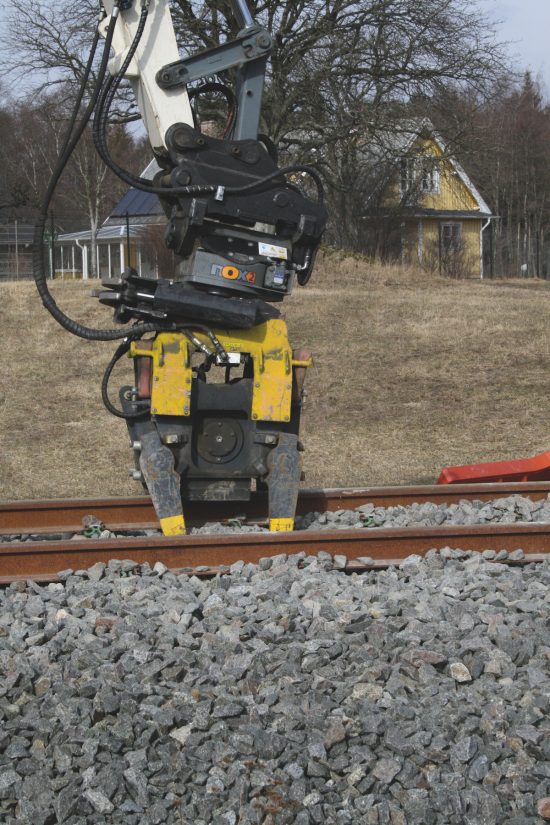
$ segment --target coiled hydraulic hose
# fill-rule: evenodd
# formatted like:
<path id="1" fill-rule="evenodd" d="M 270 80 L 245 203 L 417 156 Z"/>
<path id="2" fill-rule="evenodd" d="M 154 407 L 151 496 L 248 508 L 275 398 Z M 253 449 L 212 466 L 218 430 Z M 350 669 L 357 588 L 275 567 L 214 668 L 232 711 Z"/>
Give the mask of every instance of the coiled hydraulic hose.
<path id="1" fill-rule="evenodd" d="M 84 326 L 70 318 L 59 308 L 48 287 L 43 254 L 44 233 L 51 201 L 59 180 L 97 105 L 100 101 L 94 124 L 94 140 L 102 158 L 118 177 L 130 185 L 153 194 L 165 196 L 169 194 L 191 196 L 217 193 L 240 194 L 255 189 L 276 178 L 296 172 L 304 172 L 313 178 L 317 189 L 319 203 L 323 204 L 324 192 L 321 177 L 314 168 L 303 165 L 292 165 L 275 171 L 261 179 L 240 187 L 224 187 L 213 185 L 189 186 L 167 189 L 153 186 L 147 179 L 136 177 L 120 167 L 110 157 L 107 145 L 106 134 L 109 110 L 119 85 L 135 52 L 144 30 L 148 12 L 148 2 L 144 2 L 137 31 L 121 69 L 116 76 L 105 82 L 107 67 L 114 31 L 120 11 L 118 3 L 114 6 L 106 32 L 103 52 L 95 84 L 88 104 L 78 126 L 75 128 L 79 110 L 89 78 L 99 36 L 96 30 L 87 64 L 62 148 L 48 185 L 35 226 L 33 240 L 33 276 L 43 305 L 58 323 L 70 333 L 87 340 L 106 341 L 126 338 L 129 334 L 128 327 L 101 330 Z M 178 328 L 176 323 L 139 323 L 131 327 L 131 338 L 137 338 L 146 333 Z"/>
<path id="2" fill-rule="evenodd" d="M 37 289 L 44 306 L 61 326 L 78 337 L 90 340 L 115 340 L 128 336 L 128 329 L 119 329 L 99 330 L 83 326 L 70 318 L 59 308 L 48 287 L 43 257 L 43 249 L 44 233 L 51 201 L 59 180 L 85 128 L 96 105 L 105 76 L 114 29 L 118 18 L 118 6 L 115 6 L 107 29 L 104 48 L 96 82 L 89 102 L 78 126 L 74 129 L 79 109 L 89 77 L 97 43 L 97 34 L 94 40 L 77 99 L 62 148 L 47 188 L 40 210 L 40 215 L 35 225 L 33 240 L 34 251 L 33 258 L 33 274 Z M 132 327 L 132 334 L 138 335 L 159 330 L 159 324 L 148 323 Z"/>

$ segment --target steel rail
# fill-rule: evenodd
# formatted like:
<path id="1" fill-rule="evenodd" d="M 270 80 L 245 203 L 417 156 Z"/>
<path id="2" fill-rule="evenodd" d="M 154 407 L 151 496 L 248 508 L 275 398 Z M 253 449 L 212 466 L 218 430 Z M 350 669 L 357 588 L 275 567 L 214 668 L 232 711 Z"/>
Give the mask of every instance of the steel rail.
<path id="1" fill-rule="evenodd" d="M 23 501 L 0 504 L 0 534 L 78 532 L 82 529 L 82 518 L 91 513 L 113 531 L 154 528 L 158 523 L 150 499 L 143 496 L 123 498 Z M 332 511 L 342 508 L 351 509 L 370 502 L 377 506 L 409 505 L 416 502 L 455 503 L 463 499 L 489 500 L 517 494 L 534 499 L 546 498 L 550 493 L 550 482 L 437 485 L 392 487 L 377 487 L 330 489 L 307 489 L 300 491 L 297 512 L 301 514 L 314 511 Z M 191 524 L 222 520 L 242 513 L 249 520 L 265 518 L 267 511 L 266 495 L 252 494 L 251 502 L 194 502 L 186 507 L 186 520 Z"/>
<path id="2" fill-rule="evenodd" d="M 521 549 L 527 554 L 550 555 L 550 523 L 516 523 L 509 524 L 460 526 L 444 525 L 437 528 L 364 528 L 360 530 L 302 531 L 287 533 L 196 535 L 177 537 L 138 537 L 118 539 L 91 539 L 64 541 L 10 542 L 0 544 L 0 582 L 4 583 L 18 579 L 55 580 L 57 572 L 66 569 L 84 569 L 98 562 L 107 562 L 114 557 L 152 565 L 159 561 L 173 569 L 210 574 L 239 561 L 257 563 L 262 557 L 303 552 L 309 555 L 324 551 L 333 554 L 342 554 L 351 560 L 370 556 L 378 567 L 396 563 L 413 553 L 423 555 L 430 549 L 448 547 L 479 551 L 489 549 L 497 551 Z M 368 568 L 369 564 L 359 562 L 357 569 Z"/>

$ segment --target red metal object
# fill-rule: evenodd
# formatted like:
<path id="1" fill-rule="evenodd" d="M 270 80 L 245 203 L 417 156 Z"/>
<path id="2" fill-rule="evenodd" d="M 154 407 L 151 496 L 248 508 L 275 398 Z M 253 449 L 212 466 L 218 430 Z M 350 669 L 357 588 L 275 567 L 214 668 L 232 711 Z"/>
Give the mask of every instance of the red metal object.
<path id="1" fill-rule="evenodd" d="M 438 480 L 438 484 L 513 482 L 546 481 L 550 480 L 550 451 L 529 458 L 506 461 L 500 461 L 468 465 L 445 467 L 442 471 Z"/>
<path id="2" fill-rule="evenodd" d="M 137 356 L 135 359 L 135 368 L 137 395 L 139 400 L 151 398 L 152 368 L 152 358 L 145 356 Z M 144 350 L 152 350 L 152 340 L 140 341 L 140 348 Z"/>

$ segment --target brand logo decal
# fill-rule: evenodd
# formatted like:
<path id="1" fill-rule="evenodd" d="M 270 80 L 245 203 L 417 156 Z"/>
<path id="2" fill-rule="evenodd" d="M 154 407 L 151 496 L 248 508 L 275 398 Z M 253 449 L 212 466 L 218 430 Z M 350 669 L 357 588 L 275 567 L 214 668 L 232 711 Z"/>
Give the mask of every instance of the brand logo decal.
<path id="1" fill-rule="evenodd" d="M 223 266 L 217 265 L 212 265 L 211 270 L 211 274 L 217 277 L 221 277 L 225 279 L 234 281 L 237 280 L 245 281 L 254 285 L 256 281 L 256 272 L 242 269 L 234 265 L 227 265 Z"/>

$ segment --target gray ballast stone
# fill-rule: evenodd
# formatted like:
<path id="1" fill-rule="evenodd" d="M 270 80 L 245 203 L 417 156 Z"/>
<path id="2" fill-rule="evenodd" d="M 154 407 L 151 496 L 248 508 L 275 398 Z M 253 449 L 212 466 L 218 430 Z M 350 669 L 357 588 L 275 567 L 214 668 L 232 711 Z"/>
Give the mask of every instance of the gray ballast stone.
<path id="1" fill-rule="evenodd" d="M 21 777 L 13 770 L 8 768 L 3 768 L 5 769 L 0 770 L 0 793 L 6 791 L 13 786 L 16 782 L 20 781 Z"/>
<path id="2" fill-rule="evenodd" d="M 46 586 L 19 584 L 0 590 L 0 822 L 10 825 L 94 825 L 257 824 L 370 823 L 391 825 L 535 823 L 538 802 L 550 796 L 550 628 L 550 564 L 510 567 L 449 547 L 445 552 L 406 558 L 402 568 L 348 575 L 334 568 L 333 558 L 316 557 L 302 568 L 303 555 L 278 556 L 266 570 L 237 562 L 230 571 L 204 581 L 127 561 L 109 562 L 100 576 L 67 574 L 64 582 Z"/>
<path id="3" fill-rule="evenodd" d="M 513 495 L 489 502 L 463 500 L 453 504 L 420 503 L 404 506 L 378 507 L 372 504 L 361 505 L 355 510 L 338 510 L 334 512 L 311 513 L 296 518 L 296 530 L 368 529 L 375 527 L 437 527 L 441 525 L 463 525 L 524 522 L 550 522 L 550 497 L 538 502 L 519 495 Z M 514 560 L 522 560 L 521 550 Z"/>
<path id="4" fill-rule="evenodd" d="M 106 565 L 102 562 L 98 562 L 88 569 L 87 572 L 88 578 L 92 580 L 97 582 L 103 577 L 106 567 Z"/>
<path id="5" fill-rule="evenodd" d="M 460 683 L 469 682 L 472 680 L 472 676 L 469 670 L 463 662 L 455 662 L 450 665 L 450 671 L 451 675 L 455 681 Z"/>
<path id="6" fill-rule="evenodd" d="M 114 807 L 107 796 L 100 791 L 99 790 L 87 789 L 82 796 L 89 802 L 97 813 L 109 813 L 113 811 Z"/>

